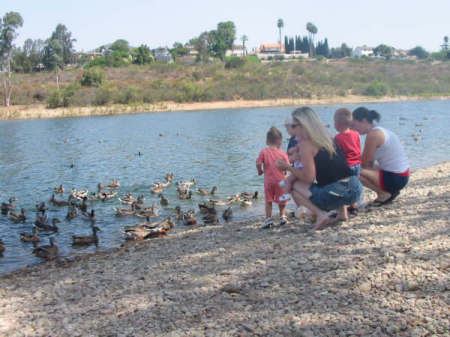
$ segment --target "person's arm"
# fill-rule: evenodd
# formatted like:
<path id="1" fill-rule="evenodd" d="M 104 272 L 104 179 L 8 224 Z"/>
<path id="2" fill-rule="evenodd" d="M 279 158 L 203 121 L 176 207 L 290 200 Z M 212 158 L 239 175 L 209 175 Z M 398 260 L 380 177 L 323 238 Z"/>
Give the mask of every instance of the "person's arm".
<path id="1" fill-rule="evenodd" d="M 373 130 L 369 132 L 366 138 L 365 144 L 361 159 L 361 164 L 362 168 L 375 168 L 375 153 L 377 148 L 381 146 L 384 142 L 384 133 L 380 130 Z"/>
<path id="2" fill-rule="evenodd" d="M 258 170 L 258 175 L 262 175 L 264 172 L 262 167 L 262 163 L 261 162 L 257 162 L 256 164 L 257 172 Z"/>
<path id="3" fill-rule="evenodd" d="M 281 170 L 286 170 L 288 171 L 301 181 L 308 184 L 312 184 L 315 180 L 316 172 L 314 160 L 314 156 L 317 150 L 313 144 L 308 141 L 304 141 L 300 148 L 300 155 L 302 162 L 303 166 L 303 170 L 298 170 L 292 167 L 286 162 L 281 160 L 277 161 L 277 167 Z"/>

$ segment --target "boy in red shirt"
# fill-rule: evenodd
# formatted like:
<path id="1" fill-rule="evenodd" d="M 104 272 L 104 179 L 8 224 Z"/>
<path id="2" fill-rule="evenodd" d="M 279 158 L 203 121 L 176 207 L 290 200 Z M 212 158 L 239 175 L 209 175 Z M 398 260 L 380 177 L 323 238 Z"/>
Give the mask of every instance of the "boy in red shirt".
<path id="1" fill-rule="evenodd" d="M 341 108 L 336 111 L 334 117 L 335 128 L 338 132 L 334 139 L 336 143 L 340 146 L 346 158 L 348 165 L 355 175 L 359 176 L 360 172 L 361 158 L 361 150 L 360 137 L 359 133 L 349 128 L 352 121 L 352 115 L 351 111 L 345 108 Z M 350 213 L 355 214 L 357 213 L 357 203 L 349 207 Z M 348 220 L 347 210 L 345 207 L 344 218 L 343 220 Z"/>
<path id="2" fill-rule="evenodd" d="M 267 134 L 266 141 L 267 147 L 260 152 L 256 162 L 256 167 L 259 175 L 264 174 L 265 202 L 265 208 L 266 218 L 262 228 L 268 228 L 273 225 L 272 214 L 272 202 L 279 204 L 280 220 L 280 225 L 284 225 L 287 221 L 286 212 L 286 201 L 280 201 L 279 197 L 284 194 L 284 189 L 278 185 L 285 177 L 285 172 L 279 170 L 275 164 L 277 160 L 281 159 L 289 163 L 289 159 L 286 153 L 280 149 L 282 142 L 282 134 L 277 128 L 271 127 Z"/>

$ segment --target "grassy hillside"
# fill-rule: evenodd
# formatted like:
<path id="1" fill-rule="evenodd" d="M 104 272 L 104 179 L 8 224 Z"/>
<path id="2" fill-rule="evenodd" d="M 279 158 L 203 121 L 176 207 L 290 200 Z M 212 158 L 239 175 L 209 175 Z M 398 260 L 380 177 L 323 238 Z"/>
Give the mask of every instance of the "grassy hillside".
<path id="1" fill-rule="evenodd" d="M 104 81 L 99 87 L 80 86 L 80 81 L 85 69 L 71 69 L 60 73 L 60 92 L 56 93 L 56 73 L 14 74 L 16 86 L 12 96 L 12 104 L 26 105 L 40 103 L 53 103 L 71 106 L 154 103 L 167 101 L 186 102 L 230 101 L 240 99 L 252 100 L 282 98 L 317 98 L 335 96 L 359 95 L 378 96 L 450 96 L 450 62 L 439 63 L 373 60 L 353 60 L 321 61 L 298 60 L 290 62 L 255 63 L 248 62 L 239 68 L 225 69 L 224 64 L 189 65 L 173 64 L 153 64 L 146 66 L 131 66 L 120 68 L 104 68 Z"/>

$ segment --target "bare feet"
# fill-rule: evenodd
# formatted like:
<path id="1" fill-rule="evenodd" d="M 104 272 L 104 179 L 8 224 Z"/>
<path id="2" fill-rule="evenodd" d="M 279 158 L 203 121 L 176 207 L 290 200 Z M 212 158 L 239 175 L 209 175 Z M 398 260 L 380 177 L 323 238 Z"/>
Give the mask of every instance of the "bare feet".
<path id="1" fill-rule="evenodd" d="M 330 219 L 328 217 L 326 213 L 323 215 L 317 216 L 316 222 L 314 224 L 314 230 L 320 230 L 328 223 Z"/>
<path id="2" fill-rule="evenodd" d="M 342 221 L 348 221 L 349 219 L 347 208 L 347 206 L 345 205 L 339 207 L 337 216 L 337 220 Z"/>

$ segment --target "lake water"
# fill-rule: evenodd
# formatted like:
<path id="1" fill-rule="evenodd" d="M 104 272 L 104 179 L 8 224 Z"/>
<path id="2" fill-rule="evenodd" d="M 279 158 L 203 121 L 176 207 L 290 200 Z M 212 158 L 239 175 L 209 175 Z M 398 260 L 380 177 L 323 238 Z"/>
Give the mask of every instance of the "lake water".
<path id="1" fill-rule="evenodd" d="M 10 121 L 0 122 L 0 200 L 5 201 L 11 196 L 17 197 L 16 210 L 24 207 L 28 218 L 26 224 L 13 224 L 8 217 L 0 215 L 0 238 L 5 242 L 6 250 L 0 261 L 0 274 L 41 261 L 32 255 L 32 244 L 20 242 L 19 233 L 31 230 L 35 217 L 35 204 L 41 201 L 48 201 L 55 186 L 63 184 L 66 190 L 86 188 L 95 192 L 98 181 L 107 184 L 113 178 L 117 178 L 121 184 L 119 196 L 131 191 L 134 195 L 143 193 L 149 206 L 156 197 L 148 190 L 152 182 L 162 180 L 166 172 L 173 172 L 176 180 L 186 180 L 195 177 L 199 187 L 210 188 L 214 185 L 218 187 L 216 198 L 224 199 L 228 196 L 243 191 L 263 191 L 263 178 L 256 175 L 255 160 L 259 152 L 265 145 L 265 134 L 272 124 L 284 131 L 283 125 L 293 109 L 284 107 L 207 111 L 178 112 L 81 118 Z M 374 104 L 364 105 L 380 112 L 382 116 L 381 124 L 397 133 L 403 141 L 413 169 L 424 167 L 449 159 L 450 137 L 450 101 L 424 101 Z M 71 248 L 71 235 L 76 234 L 90 234 L 89 223 L 77 218 L 70 222 L 63 220 L 58 234 L 40 231 L 41 243 L 48 244 L 48 236 L 54 236 L 63 256 L 96 251 L 118 246 L 125 240 L 122 231 L 124 225 L 137 223 L 143 220 L 131 217 L 115 218 L 113 207 L 121 205 L 117 199 L 103 203 L 99 202 L 91 204 L 96 209 L 98 226 L 102 228 L 99 245 L 81 249 Z M 195 194 L 192 200 L 185 201 L 177 200 L 175 186 L 171 186 L 165 194 L 171 201 L 171 207 L 179 205 L 185 210 L 193 207 L 207 198 Z M 263 200 L 259 200 L 254 206 L 247 210 L 241 210 L 238 205 L 232 206 L 236 220 L 263 214 Z M 330 131 L 334 135 L 332 116 L 338 106 L 313 107 L 325 123 L 331 125 Z M 50 206 L 49 217 L 64 219 L 67 209 Z M 161 216 L 167 216 L 172 210 L 163 209 Z M 415 141 L 412 134 L 420 134 L 421 140 Z M 352 110 L 359 105 L 346 105 Z M 144 155 L 137 156 L 138 151 Z"/>

